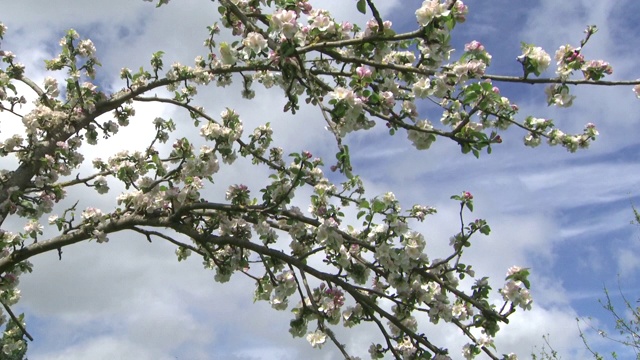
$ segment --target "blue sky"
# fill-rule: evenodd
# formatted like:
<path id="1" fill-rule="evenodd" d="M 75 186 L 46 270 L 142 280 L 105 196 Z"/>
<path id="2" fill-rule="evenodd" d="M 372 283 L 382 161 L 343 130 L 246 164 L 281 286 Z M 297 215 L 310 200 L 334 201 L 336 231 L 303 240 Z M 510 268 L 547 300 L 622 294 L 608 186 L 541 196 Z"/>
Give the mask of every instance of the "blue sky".
<path id="1" fill-rule="evenodd" d="M 440 213 L 418 227 L 428 239 L 427 253 L 433 258 L 447 248 L 449 236 L 457 230 L 457 205 L 447 198 L 466 189 L 475 195 L 476 216 L 487 219 L 493 230 L 491 237 L 477 237 L 466 256 L 479 273 L 490 275 L 497 290 L 509 265 L 532 267 L 534 311 L 515 315 L 497 342 L 501 352 L 515 351 L 526 358 L 534 346 L 542 345 L 542 334 L 551 334 L 551 344 L 566 358 L 580 358 L 584 353 L 574 318 L 592 316 L 597 325 L 610 329 L 612 323 L 597 303 L 605 285 L 616 295 L 618 273 L 623 292 L 635 301 L 640 295 L 640 229 L 632 225 L 631 202 L 640 205 L 637 128 L 640 118 L 640 103 L 629 88 L 579 87 L 571 89 L 578 97 L 570 109 L 547 108 L 542 86 L 494 83 L 519 107 L 521 116 L 552 117 L 562 130 L 579 131 L 588 122 L 596 123 L 601 135 L 590 149 L 573 154 L 557 147 L 526 148 L 520 141 L 525 134 L 513 128 L 503 135 L 504 143 L 479 159 L 462 155 L 456 145 L 441 138 L 427 151 L 415 151 L 402 132 L 391 138 L 383 127 L 347 136 L 355 171 L 363 177 L 370 196 L 392 190 L 407 208 L 417 201 L 438 207 Z M 267 303 L 252 304 L 253 283 L 236 275 L 229 284 L 217 284 L 196 259 L 177 264 L 170 245 L 122 235 L 105 244 L 80 244 L 66 249 L 62 262 L 52 252 L 34 260 L 35 272 L 20 279 L 23 296 L 18 309 L 27 313 L 27 324 L 36 341 L 30 344 L 29 359 L 280 359 L 289 358 L 332 359 L 338 354 L 330 344 L 321 351 L 313 350 L 303 339 L 291 339 L 287 331 L 290 314 L 272 311 Z M 27 74 L 39 82 L 46 76 L 42 61 L 55 55 L 58 39 L 71 27 L 95 41 L 103 65 L 97 76 L 103 89 L 118 89 L 119 68 L 146 65 L 152 53 L 164 49 L 166 65 L 176 61 L 188 64 L 203 51 L 201 45 L 217 11 L 213 3 L 202 0 L 181 0 L 159 9 L 141 1 L 118 0 L 97 4 L 79 0 L 24 0 L 3 6 L 0 20 L 10 27 L 1 48 L 14 51 L 27 67 Z M 640 12 L 640 3 L 630 1 L 549 0 L 518 2 L 504 0 L 468 1 L 469 19 L 454 30 L 454 58 L 468 41 L 479 40 L 493 56 L 489 74 L 520 75 L 520 40 L 544 47 L 552 56 L 558 46 L 569 43 L 577 46 L 586 25 L 594 24 L 601 28 L 584 50 L 585 57 L 610 61 L 614 69 L 613 80 L 640 78 L 637 66 L 640 50 L 637 24 L 633 16 Z M 238 85 L 230 88 L 201 90 L 197 100 L 213 115 L 228 106 L 237 109 L 246 123 L 245 131 L 270 120 L 277 142 L 287 153 L 306 149 L 331 161 L 336 150 L 317 111 L 304 107 L 298 116 L 278 114 L 285 101 L 279 93 L 259 91 L 255 101 L 241 100 Z M 140 104 L 135 122 L 103 147 L 85 147 L 87 160 L 126 147 L 145 146 L 132 140 L 150 131 L 149 120 L 161 115 L 185 121 L 185 114 L 163 106 Z M 268 173 L 241 162 L 234 168 L 225 167 L 209 193 L 215 198 L 228 185 L 243 181 L 257 191 Z M 390 1 L 379 1 L 381 10 L 399 32 L 415 27 L 414 11 L 422 1 Z M 338 19 L 362 23 L 369 18 L 356 14 L 354 2 L 315 2 L 319 7 L 328 5 Z M 366 349 L 371 341 L 365 332 L 356 328 L 340 333 L 354 349 Z M 74 197 L 108 210 L 118 192 L 99 198 L 81 189 Z M 455 359 L 461 338 L 454 332 L 442 331 L 432 336 L 450 345 Z M 422 115 L 436 121 L 440 116 L 424 106 Z M 593 339 L 596 348 L 607 350 L 613 345 Z M 15 128 L 2 126 L 2 138 Z M 181 132 L 191 131 L 187 125 L 178 125 Z M 543 75 L 553 76 L 553 68 Z"/>

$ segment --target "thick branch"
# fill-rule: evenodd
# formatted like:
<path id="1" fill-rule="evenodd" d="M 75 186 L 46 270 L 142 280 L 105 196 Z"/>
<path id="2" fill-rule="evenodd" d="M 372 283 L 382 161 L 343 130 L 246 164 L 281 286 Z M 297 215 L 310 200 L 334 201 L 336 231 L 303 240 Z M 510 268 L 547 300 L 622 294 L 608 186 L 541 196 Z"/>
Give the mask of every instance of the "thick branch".
<path id="1" fill-rule="evenodd" d="M 48 240 L 38 242 L 24 247 L 13 252 L 9 255 L 0 259 L 0 273 L 5 273 L 18 263 L 37 255 L 46 252 L 59 249 L 63 247 L 83 241 L 88 240 L 92 238 L 92 230 L 84 226 L 82 229 L 74 232 L 57 236 Z M 126 215 L 117 219 L 112 218 L 95 227 L 96 230 L 109 234 L 131 228 L 137 225 L 168 227 L 169 223 L 167 219 L 155 218 L 151 218 L 141 215 Z"/>

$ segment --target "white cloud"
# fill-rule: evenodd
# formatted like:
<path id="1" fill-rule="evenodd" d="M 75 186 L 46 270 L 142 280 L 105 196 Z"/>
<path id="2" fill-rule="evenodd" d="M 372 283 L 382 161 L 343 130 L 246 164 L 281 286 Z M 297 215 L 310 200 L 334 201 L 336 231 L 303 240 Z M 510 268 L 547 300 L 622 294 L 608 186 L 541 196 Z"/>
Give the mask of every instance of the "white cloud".
<path id="1" fill-rule="evenodd" d="M 523 313 L 518 316 L 514 316 L 509 325 L 505 327 L 496 340 L 496 346 L 504 352 L 515 352 L 520 357 L 527 358 L 531 354 L 539 355 L 543 342 L 542 335 L 549 335 L 551 345 L 562 357 L 575 358 L 587 358 L 585 351 L 579 343 L 578 331 L 575 320 L 575 314 L 571 309 L 552 307 L 548 308 L 538 307 L 531 311 Z"/>
<path id="2" fill-rule="evenodd" d="M 61 351 L 41 353 L 35 352 L 31 357 L 35 359 L 68 360 L 94 359 L 99 360 L 122 359 L 159 360 L 165 360 L 175 359 L 175 357 L 162 352 L 162 349 L 154 349 L 135 342 L 125 338 L 119 338 L 108 336 L 103 337 L 97 337 L 81 343 L 77 345 L 72 345 Z M 201 357 L 198 359 L 205 359 L 205 357 Z"/>
<path id="3" fill-rule="evenodd" d="M 624 281 L 628 281 L 628 279 L 635 277 L 640 269 L 640 258 L 637 256 L 640 252 L 640 242 L 636 233 L 631 237 L 626 239 L 621 247 L 616 250 L 617 260 L 618 261 L 617 268 L 618 273 Z"/>

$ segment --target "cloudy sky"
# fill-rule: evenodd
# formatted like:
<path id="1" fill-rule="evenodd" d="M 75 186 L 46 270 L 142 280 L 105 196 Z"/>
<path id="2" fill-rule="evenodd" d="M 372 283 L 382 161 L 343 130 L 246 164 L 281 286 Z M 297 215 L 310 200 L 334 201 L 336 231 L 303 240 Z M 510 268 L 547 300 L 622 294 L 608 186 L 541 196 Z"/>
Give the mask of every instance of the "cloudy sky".
<path id="1" fill-rule="evenodd" d="M 479 159 L 462 155 L 456 145 L 439 139 L 429 151 L 416 151 L 402 134 L 390 138 L 384 129 L 350 135 L 346 141 L 352 151 L 354 170 L 363 177 L 370 197 L 392 190 L 407 208 L 417 201 L 437 207 L 440 212 L 420 227 L 428 240 L 427 252 L 434 255 L 447 249 L 449 236 L 457 231 L 457 206 L 448 197 L 464 190 L 474 193 L 477 217 L 488 219 L 493 231 L 490 237 L 477 237 L 466 257 L 479 274 L 491 276 L 497 289 L 509 265 L 532 267 L 534 311 L 516 314 L 497 340 L 500 353 L 516 352 L 525 357 L 542 344 L 542 334 L 550 334 L 551 344 L 566 358 L 579 358 L 585 354 L 574 318 L 592 316 L 594 325 L 611 330 L 612 323 L 598 304 L 606 285 L 618 301 L 617 283 L 633 302 L 640 296 L 640 229 L 632 225 L 631 203 L 640 204 L 638 177 L 640 146 L 637 140 L 640 104 L 629 87 L 580 87 L 571 89 L 578 97 L 571 109 L 547 108 L 542 86 L 495 84 L 522 109 L 519 114 L 553 118 L 560 129 L 577 133 L 588 121 L 597 124 L 601 135 L 589 150 L 571 154 L 560 148 L 526 148 L 520 140 L 524 134 L 515 130 L 503 135 L 504 143 Z M 22 299 L 17 310 L 27 313 L 27 324 L 36 341 L 29 344 L 29 359 L 297 359 L 331 359 L 339 356 L 333 345 L 314 351 L 304 339 L 292 339 L 288 332 L 289 312 L 277 313 L 266 303 L 252 303 L 253 283 L 237 275 L 227 284 L 217 284 L 196 258 L 178 264 L 172 245 L 125 234 L 112 237 L 108 244 L 87 243 L 65 248 L 62 262 L 54 252 L 34 258 L 35 272 L 21 278 Z M 217 4 L 203 0 L 177 0 L 159 9 L 144 1 L 24 0 L 1 4 L 0 20 L 10 28 L 1 49 L 13 51 L 27 67 L 27 75 L 38 82 L 51 75 L 44 71 L 43 60 L 55 57 L 58 41 L 70 27 L 94 41 L 103 66 L 98 71 L 99 84 L 105 92 L 120 89 L 119 69 L 146 66 L 152 53 L 163 49 L 166 65 L 176 61 L 187 64 L 204 51 L 202 44 L 207 35 L 206 26 L 217 20 Z M 569 43 L 577 46 L 587 25 L 594 24 L 600 28 L 583 52 L 587 58 L 608 60 L 613 66 L 615 80 L 640 78 L 637 63 L 640 53 L 636 14 L 640 13 L 640 3 L 633 1 L 542 0 L 522 2 L 504 0 L 470 1 L 468 21 L 454 30 L 454 45 L 458 50 L 471 40 L 481 41 L 494 58 L 488 74 L 520 75 L 520 42 L 534 43 L 553 54 L 558 46 Z M 274 129 L 275 142 L 289 152 L 304 150 L 330 158 L 336 149 L 317 110 L 304 107 L 296 117 L 278 112 L 286 102 L 281 93 L 258 91 L 255 101 L 242 100 L 237 85 L 230 88 L 201 90 L 196 101 L 214 116 L 227 107 L 238 110 L 247 130 L 269 121 Z M 140 104 L 133 124 L 101 147 L 84 147 L 85 158 L 106 157 L 117 150 L 142 148 L 144 135 L 153 133 L 150 120 L 158 116 L 171 117 L 178 123 L 180 135 L 193 133 L 185 113 L 160 105 Z M 228 185 L 242 182 L 257 190 L 267 179 L 268 172 L 241 162 L 236 166 L 223 168 L 208 194 L 216 200 Z M 378 0 L 380 10 L 398 32 L 415 28 L 414 12 L 422 1 Z M 313 6 L 329 8 L 337 19 L 363 23 L 369 18 L 357 14 L 354 1 L 315 1 Z M 81 200 L 80 208 L 91 205 L 107 209 L 114 204 L 117 188 L 105 197 L 81 189 L 69 196 L 70 201 Z M 368 335 L 357 328 L 341 333 L 342 340 L 354 349 L 366 349 L 370 343 Z M 438 344 L 461 345 L 460 334 L 440 329 L 430 337 Z M 20 130 L 13 120 L 2 122 L 2 138 Z M 612 344 L 593 339 L 594 346 L 602 350 L 613 349 Z M 12 162 L 5 158 L 3 169 Z"/>

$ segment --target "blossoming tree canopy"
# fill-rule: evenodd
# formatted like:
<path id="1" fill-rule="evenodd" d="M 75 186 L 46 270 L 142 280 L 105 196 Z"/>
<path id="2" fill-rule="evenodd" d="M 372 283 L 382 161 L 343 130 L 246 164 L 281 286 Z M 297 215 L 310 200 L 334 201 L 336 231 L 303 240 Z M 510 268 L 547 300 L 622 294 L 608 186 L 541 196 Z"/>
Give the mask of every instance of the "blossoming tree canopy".
<path id="1" fill-rule="evenodd" d="M 472 237 L 491 233 L 486 220 L 464 220 L 473 209 L 473 195 L 467 191 L 451 197 L 459 204 L 460 230 L 451 236 L 449 255 L 439 258 L 429 257 L 429 242 L 414 226 L 437 211 L 426 204 L 411 204 L 405 211 L 393 193 L 369 194 L 351 163 L 347 134 L 385 126 L 391 136 L 405 136 L 416 149 L 428 150 L 438 138 L 449 139 L 476 157 L 501 143 L 508 127 L 520 128 L 526 145 L 560 145 L 572 152 L 589 146 L 599 133 L 591 122 L 579 134 L 565 134 L 551 120 L 522 113 L 498 87 L 503 82 L 545 84 L 548 106 L 569 107 L 574 100 L 569 85 L 628 85 L 640 97 L 640 81 L 610 82 L 603 79 L 613 71 L 606 61 L 585 59 L 581 51 L 597 28 L 589 26 L 578 45 L 563 45 L 555 54 L 556 76 L 541 78 L 554 61 L 545 50 L 532 44 L 522 44 L 522 77 L 488 75 L 492 57 L 481 43 L 471 38 L 458 57 L 450 45 L 451 32 L 465 20 L 469 8 L 461 1 L 426 0 L 415 12 L 415 30 L 396 33 L 392 23 L 383 18 L 372 0 L 344 2 L 372 18 L 364 25 L 336 21 L 320 2 L 284 0 L 217 0 L 211 11 L 219 20 L 208 27 L 209 37 L 193 65 L 164 64 L 162 51 L 151 54 L 150 62 L 137 70 L 121 69 L 122 89 L 109 93 L 101 91 L 97 78 L 100 62 L 93 42 L 70 29 L 60 41 L 59 53 L 44 64 L 50 75 L 41 83 L 30 79 L 18 55 L 1 48 L 0 112 L 21 120 L 23 128 L 16 134 L 1 133 L 0 153 L 6 160 L 0 173 L 0 221 L 1 225 L 0 298 L 5 314 L 19 325 L 11 330 L 30 338 L 27 325 L 10 308 L 19 301 L 18 279 L 22 273 L 33 271 L 29 258 L 52 251 L 83 241 L 107 242 L 112 234 L 128 231 L 148 240 L 159 239 L 175 244 L 178 262 L 197 255 L 220 283 L 229 281 L 234 273 L 244 274 L 255 282 L 254 299 L 268 302 L 275 310 L 291 310 L 290 335 L 304 338 L 316 349 L 331 341 L 346 359 L 360 356 L 426 359 L 484 355 L 494 359 L 516 359 L 516 354 L 501 354 L 492 340 L 516 310 L 532 309 L 528 268 L 510 267 L 499 290 L 493 291 L 489 281 L 462 260 Z M 335 140 L 335 160 L 315 158 L 309 149 L 284 149 L 273 145 L 274 134 L 269 122 L 245 132 L 241 109 L 228 108 L 218 115 L 210 113 L 195 95 L 202 87 L 226 86 L 235 81 L 242 84 L 241 96 L 251 100 L 260 85 L 287 98 L 283 111 L 295 114 L 304 106 L 316 107 L 318 118 L 303 121 L 322 121 Z M 119 129 L 128 126 L 141 103 L 164 103 L 183 111 L 180 119 L 155 118 L 145 151 L 123 149 L 107 159 L 85 159 L 81 146 L 117 137 Z M 271 171 L 265 187 L 254 190 L 241 183 L 229 187 L 222 202 L 214 201 L 209 189 L 224 166 L 232 166 L 240 157 Z M 340 327 L 375 327 L 379 337 L 366 354 L 355 353 L 333 331 Z M 425 324 L 456 328 L 468 341 L 461 350 L 431 341 Z M 73 192 L 81 187 L 116 199 L 114 208 L 79 207 Z M 4 354 L 15 354 L 26 346 L 22 335 L 2 347 Z M 79 167 L 90 163 L 93 173 L 79 173 Z M 11 34 L 0 23 L 0 39 Z M 420 111 L 429 105 L 430 120 Z M 21 223 L 18 229 L 9 228 L 9 223 Z M 157 95 L 159 90 L 168 90 L 168 96 Z M 158 8 L 170 1 L 158 0 Z"/>

